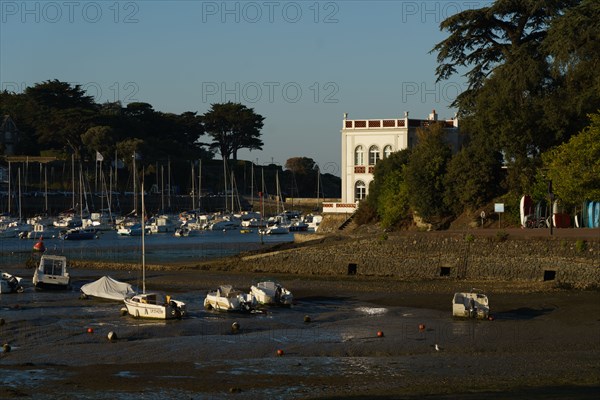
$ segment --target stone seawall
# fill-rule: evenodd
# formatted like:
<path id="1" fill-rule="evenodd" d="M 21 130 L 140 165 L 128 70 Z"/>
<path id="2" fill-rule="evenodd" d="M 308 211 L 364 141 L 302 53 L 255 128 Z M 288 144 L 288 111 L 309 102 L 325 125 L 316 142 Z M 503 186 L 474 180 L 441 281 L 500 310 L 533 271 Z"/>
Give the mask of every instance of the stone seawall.
<path id="1" fill-rule="evenodd" d="M 501 240 L 495 237 L 466 237 L 460 234 L 452 235 L 436 235 L 416 234 L 357 238 L 343 237 L 333 240 L 314 235 L 317 244 L 311 245 L 306 243 L 295 248 L 244 256 L 211 264 L 210 268 L 224 268 L 260 272 L 329 275 L 345 275 L 354 272 L 358 275 L 377 276 L 390 276 L 407 280 L 420 280 L 444 277 L 475 280 L 484 279 L 507 281 L 553 281 L 562 286 L 582 289 L 600 288 L 600 241 L 562 238 L 535 239 L 511 239 Z M 310 237 L 304 236 L 305 241 Z"/>

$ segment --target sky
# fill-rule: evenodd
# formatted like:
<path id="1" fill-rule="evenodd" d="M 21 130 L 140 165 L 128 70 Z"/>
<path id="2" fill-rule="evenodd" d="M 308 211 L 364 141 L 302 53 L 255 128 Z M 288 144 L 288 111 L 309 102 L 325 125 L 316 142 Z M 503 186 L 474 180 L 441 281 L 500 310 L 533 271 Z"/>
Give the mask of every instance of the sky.
<path id="1" fill-rule="evenodd" d="M 237 157 L 263 164 L 274 163 L 282 165 L 291 157 L 308 157 L 315 160 L 323 172 L 339 175 L 342 119 L 345 112 L 352 119 L 402 117 L 407 110 L 412 118 L 425 118 L 434 108 L 441 118 L 452 118 L 456 111 L 449 106 L 459 92 L 466 88 L 464 77 L 458 76 L 436 84 L 436 54 L 429 51 L 448 34 L 439 30 L 440 21 L 458 12 L 489 5 L 491 1 L 268 1 L 114 1 L 12 1 L 0 0 L 0 89 L 18 93 L 40 82 L 55 79 L 80 85 L 100 103 L 120 100 L 124 105 L 138 101 L 150 103 L 156 111 L 178 113 L 192 111 L 202 115 L 215 103 L 240 102 L 266 118 L 262 132 L 263 151 L 240 150 Z"/>

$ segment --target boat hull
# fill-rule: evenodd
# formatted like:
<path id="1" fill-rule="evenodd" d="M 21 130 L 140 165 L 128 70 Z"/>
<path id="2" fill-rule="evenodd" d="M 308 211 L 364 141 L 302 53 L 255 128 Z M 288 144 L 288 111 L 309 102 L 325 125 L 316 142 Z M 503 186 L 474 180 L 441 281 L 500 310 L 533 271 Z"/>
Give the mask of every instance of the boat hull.
<path id="1" fill-rule="evenodd" d="M 36 289 L 53 290 L 65 290 L 70 288 L 70 276 L 67 271 L 67 266 L 66 257 L 53 255 L 42 255 L 38 268 L 35 270 L 32 282 Z"/>
<path id="2" fill-rule="evenodd" d="M 260 282 L 255 285 L 251 286 L 250 293 L 253 296 L 257 303 L 264 305 L 272 305 L 291 306 L 293 301 L 293 296 L 291 292 L 280 285 L 270 281 L 266 281 L 264 282 Z"/>
<path id="3" fill-rule="evenodd" d="M 138 295 L 125 299 L 124 302 L 127 314 L 136 318 L 155 319 L 161 320 L 176 319 L 182 319 L 187 313 L 185 303 L 174 300 L 167 299 L 163 302 L 162 300 L 158 301 L 151 295 Z"/>
<path id="4" fill-rule="evenodd" d="M 34 282 L 34 286 L 36 289 L 43 290 L 68 290 L 70 287 L 70 281 L 65 282 L 67 283 L 62 282 L 47 280 L 42 280 L 44 281 L 40 281 Z"/>
<path id="5" fill-rule="evenodd" d="M 21 278 L 12 275 L 4 272 L 0 276 L 0 293 L 13 293 L 15 292 L 20 293 L 25 290 L 21 284 Z"/>
<path id="6" fill-rule="evenodd" d="M 244 312 L 251 311 L 255 301 L 252 295 L 243 293 L 228 286 L 223 286 L 216 290 L 208 293 L 204 301 L 204 307 L 209 310 L 233 312 Z"/>
<path id="7" fill-rule="evenodd" d="M 452 312 L 454 317 L 465 318 L 487 319 L 489 316 L 489 302 L 487 296 L 481 293 L 470 292 L 466 293 L 455 293 L 453 298 L 452 307 Z"/>

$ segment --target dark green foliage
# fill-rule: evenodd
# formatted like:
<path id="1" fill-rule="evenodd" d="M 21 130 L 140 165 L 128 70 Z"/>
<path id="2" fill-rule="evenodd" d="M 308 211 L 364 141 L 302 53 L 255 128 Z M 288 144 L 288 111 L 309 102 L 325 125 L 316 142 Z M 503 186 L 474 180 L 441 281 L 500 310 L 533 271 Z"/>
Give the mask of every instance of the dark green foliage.
<path id="1" fill-rule="evenodd" d="M 600 67 L 600 3 L 594 0 L 555 0 L 542 2 L 534 0 L 513 1 L 509 0 L 498 0 L 488 6 L 475 10 L 467 10 L 450 17 L 441 23 L 441 29 L 450 32 L 448 37 L 433 48 L 438 54 L 437 80 L 447 79 L 461 70 L 467 69 L 468 89 L 459 95 L 454 103 L 462 119 L 461 124 L 490 151 L 502 153 L 508 170 L 505 182 L 506 188 L 515 195 L 530 191 L 540 164 L 540 154 L 567 140 L 586 125 L 586 114 L 600 109 L 600 76 L 596 73 Z"/>
<path id="2" fill-rule="evenodd" d="M 444 132 L 441 124 L 433 124 L 426 129 L 419 129 L 418 142 L 413 151 L 404 172 L 404 178 L 407 188 L 408 199 L 410 207 L 426 220 L 443 217 L 449 213 L 444 201 L 444 194 L 445 190 L 444 179 L 448 163 L 451 157 L 451 148 L 444 140 Z"/>
<path id="3" fill-rule="evenodd" d="M 586 251 L 587 249 L 587 243 L 585 240 L 581 240 L 581 239 L 576 241 L 575 246 L 576 250 L 581 253 Z"/>
<path id="4" fill-rule="evenodd" d="M 377 210 L 373 207 L 366 201 L 361 201 L 354 217 L 354 221 L 359 225 L 369 224 L 377 221 Z"/>
<path id="5" fill-rule="evenodd" d="M 403 150 L 393 153 L 387 158 L 380 160 L 375 167 L 374 178 L 369 187 L 369 194 L 365 202 L 369 205 L 370 209 L 375 210 L 384 227 L 393 227 L 403 220 L 410 217 L 409 206 L 404 179 L 403 170 L 408 162 L 411 152 L 410 150 Z"/>
<path id="6" fill-rule="evenodd" d="M 590 125 L 574 136 L 567 142 L 543 154 L 545 175 L 540 174 L 538 178 L 540 187 L 547 185 L 548 180 L 552 180 L 554 193 L 565 205 L 577 206 L 585 199 L 600 199 L 600 150 L 600 113 L 590 115 L 591 121 Z"/>
<path id="7" fill-rule="evenodd" d="M 213 141 L 210 145 L 211 148 L 219 151 L 223 159 L 233 158 L 233 160 L 237 160 L 237 150 L 244 148 L 255 150 L 261 150 L 263 143 L 260 139 L 260 131 L 263 126 L 264 117 L 255 113 L 253 109 L 247 107 L 239 103 L 228 102 L 221 104 L 212 104 L 211 109 L 202 116 L 203 123 L 207 134 L 212 137 Z"/>
<path id="8" fill-rule="evenodd" d="M 501 193 L 500 183 L 503 177 L 502 172 L 501 155 L 497 152 L 489 149 L 473 141 L 460 151 L 450 160 L 445 178 L 445 203 L 456 215 L 467 209 L 475 209 L 486 204 Z"/>
<path id="9" fill-rule="evenodd" d="M 209 155 L 201 150 L 201 144 L 197 141 L 203 133 L 201 119 L 195 113 L 187 112 L 180 115 L 156 112 L 149 103 L 131 103 L 124 107 L 119 103 L 96 104 L 92 97 L 86 95 L 81 86 L 55 80 L 51 80 L 26 88 L 23 94 L 19 94 L 4 92 L 0 93 L 0 111 L 11 116 L 19 130 L 19 139 L 18 154 L 37 155 L 41 149 L 63 151 L 75 154 L 76 158 L 93 159 L 96 151 L 100 151 L 107 160 L 112 157 L 117 143 L 136 138 L 148 143 L 145 153 L 147 159 L 166 159 L 171 155 L 176 154 L 180 157 L 195 159 Z"/>

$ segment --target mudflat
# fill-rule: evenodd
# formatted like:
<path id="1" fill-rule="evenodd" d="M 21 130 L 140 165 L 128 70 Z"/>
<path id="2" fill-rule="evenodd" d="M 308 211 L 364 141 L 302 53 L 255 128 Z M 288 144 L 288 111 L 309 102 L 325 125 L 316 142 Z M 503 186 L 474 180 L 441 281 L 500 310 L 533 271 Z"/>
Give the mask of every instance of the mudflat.
<path id="1" fill-rule="evenodd" d="M 8 345 L 0 355 L 0 397 L 119 399 L 132 398 L 231 399 L 404 398 L 570 398 L 596 398 L 600 392 L 600 292 L 564 290 L 549 282 L 527 283 L 480 281 L 458 281 L 443 278 L 420 282 L 404 282 L 391 277 L 270 275 L 294 293 L 295 303 L 291 308 L 268 308 L 253 314 L 217 313 L 203 310 L 202 303 L 207 291 L 225 283 L 246 290 L 254 282 L 266 277 L 261 274 L 188 270 L 149 271 L 147 278 L 147 288 L 164 292 L 188 303 L 189 318 L 163 322 L 134 319 L 120 314 L 121 302 L 79 298 L 80 286 L 105 274 L 138 285 L 139 273 L 134 271 L 73 269 L 73 290 L 65 292 L 36 292 L 30 287 L 22 294 L 0 294 L 0 340 Z M 474 287 L 488 293 L 493 321 L 462 320 L 451 317 L 452 293 Z M 117 334 L 117 340 L 107 340 L 109 331 Z M 31 270 L 14 270 L 26 278 Z M 231 329 L 232 322 L 239 322 L 239 332 Z"/>

